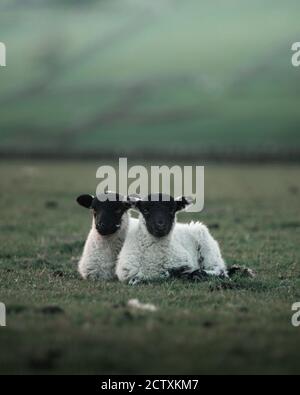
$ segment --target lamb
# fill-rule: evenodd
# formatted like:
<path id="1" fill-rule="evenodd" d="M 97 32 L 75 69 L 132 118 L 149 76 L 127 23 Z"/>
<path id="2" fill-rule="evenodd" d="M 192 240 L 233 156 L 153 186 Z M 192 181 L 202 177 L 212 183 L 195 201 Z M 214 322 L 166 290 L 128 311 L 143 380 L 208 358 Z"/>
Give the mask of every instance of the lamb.
<path id="1" fill-rule="evenodd" d="M 203 275 L 209 275 L 227 277 L 227 270 L 226 265 L 222 257 L 218 243 L 214 240 L 206 226 L 201 223 L 181 224 L 176 224 L 176 213 L 184 209 L 191 203 L 190 199 L 183 197 L 176 199 L 172 197 L 160 194 L 156 194 L 135 202 L 135 207 L 141 212 L 138 225 L 130 229 L 117 261 L 116 273 L 119 280 L 133 285 L 143 282 L 168 278 L 174 273 L 199 277 Z"/>
<path id="2" fill-rule="evenodd" d="M 132 204 L 126 200 L 120 195 L 116 193 L 109 192 L 96 197 L 89 195 L 82 195 L 77 198 L 78 204 L 93 211 L 93 218 L 92 227 L 86 241 L 82 256 L 79 263 L 78 269 L 81 276 L 86 279 L 103 280 L 111 280 L 116 279 L 115 268 L 118 255 L 123 245 L 128 229 L 137 226 L 138 220 L 130 217 L 128 211 Z"/>

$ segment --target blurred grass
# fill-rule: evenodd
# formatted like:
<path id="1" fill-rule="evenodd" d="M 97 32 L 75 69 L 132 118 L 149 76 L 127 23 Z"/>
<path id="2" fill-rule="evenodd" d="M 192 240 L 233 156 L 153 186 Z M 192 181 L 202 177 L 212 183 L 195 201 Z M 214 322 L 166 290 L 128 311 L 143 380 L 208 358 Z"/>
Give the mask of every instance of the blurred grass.
<path id="1" fill-rule="evenodd" d="M 8 67 L 0 71 L 0 152 L 21 151 L 90 152 L 147 150 L 151 152 L 173 152 L 230 151 L 234 149 L 241 151 L 274 151 L 279 154 L 300 149 L 299 70 L 291 66 L 291 44 L 299 39 L 299 1 L 291 0 L 283 3 L 278 0 L 257 1 L 235 0 L 207 2 L 191 1 L 146 1 L 122 0 L 78 2 L 16 1 L 0 4 L 0 38 L 8 47 Z"/>
<path id="2" fill-rule="evenodd" d="M 233 289 L 220 289 L 217 282 L 193 283 L 178 281 L 132 287 L 117 283 L 97 283 L 79 280 L 76 267 L 91 220 L 90 214 L 75 203 L 76 195 L 95 191 L 95 170 L 101 163 L 78 163 L 2 162 L 0 169 L 1 186 L 0 205 L 0 301 L 7 304 L 7 327 L 0 330 L 0 373 L 179 373 L 299 373 L 299 329 L 291 326 L 291 305 L 300 299 L 299 242 L 300 217 L 299 204 L 300 183 L 299 166 L 252 166 L 210 165 L 206 167 L 206 194 L 205 209 L 201 214 L 182 214 L 180 220 L 198 219 L 205 222 L 220 243 L 225 258 L 229 264 L 245 265 L 258 271 L 256 280 L 236 279 Z M 132 312 L 126 305 L 129 298 L 138 298 L 143 302 L 152 302 L 160 308 L 155 314 Z"/>

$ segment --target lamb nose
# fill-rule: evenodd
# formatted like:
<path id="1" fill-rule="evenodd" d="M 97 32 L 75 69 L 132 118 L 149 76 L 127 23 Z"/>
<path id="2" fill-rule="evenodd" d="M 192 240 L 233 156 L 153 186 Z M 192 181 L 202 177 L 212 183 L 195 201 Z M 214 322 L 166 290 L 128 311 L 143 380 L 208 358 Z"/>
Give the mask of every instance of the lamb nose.
<path id="1" fill-rule="evenodd" d="M 163 228 L 164 228 L 165 225 L 163 220 L 159 220 L 157 223 L 157 224 L 160 229 Z"/>

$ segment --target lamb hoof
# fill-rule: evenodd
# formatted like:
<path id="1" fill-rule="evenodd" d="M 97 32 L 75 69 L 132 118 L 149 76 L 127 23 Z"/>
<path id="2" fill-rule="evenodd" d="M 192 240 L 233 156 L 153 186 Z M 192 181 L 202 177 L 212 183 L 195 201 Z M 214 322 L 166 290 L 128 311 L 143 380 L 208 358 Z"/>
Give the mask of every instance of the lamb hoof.
<path id="1" fill-rule="evenodd" d="M 181 266 L 183 267 L 173 268 L 169 269 L 169 276 L 176 278 L 180 278 L 185 277 L 188 273 L 189 267 L 187 266 Z"/>
<path id="2" fill-rule="evenodd" d="M 141 279 L 140 279 L 136 277 L 135 277 L 131 279 L 130 279 L 128 283 L 128 285 L 133 286 L 140 284 L 142 282 Z"/>
<path id="3" fill-rule="evenodd" d="M 203 281 L 209 278 L 210 277 L 208 273 L 201 269 L 197 269 L 192 272 L 189 273 L 185 273 L 183 277 L 189 280 L 196 281 Z"/>
<path id="4" fill-rule="evenodd" d="M 255 278 L 256 276 L 256 275 L 255 271 L 244 266 L 234 265 L 229 268 L 228 269 L 228 274 L 230 278 L 233 276 L 238 275 L 242 277 L 249 278 Z"/>

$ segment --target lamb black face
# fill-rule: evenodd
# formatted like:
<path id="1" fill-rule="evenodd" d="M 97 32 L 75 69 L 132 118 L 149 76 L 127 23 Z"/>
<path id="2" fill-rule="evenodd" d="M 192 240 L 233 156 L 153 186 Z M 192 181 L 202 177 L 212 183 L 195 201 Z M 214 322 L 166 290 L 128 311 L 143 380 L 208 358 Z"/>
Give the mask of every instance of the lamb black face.
<path id="1" fill-rule="evenodd" d="M 163 237 L 168 235 L 172 229 L 175 219 L 176 212 L 181 210 L 186 207 L 190 203 L 183 197 L 180 199 L 175 199 L 171 196 L 160 194 L 153 194 L 142 200 L 137 201 L 135 205 L 139 210 L 143 216 L 145 220 L 147 229 L 149 233 L 156 237 Z"/>
<path id="2" fill-rule="evenodd" d="M 112 193 L 99 196 L 99 199 L 90 195 L 82 195 L 78 197 L 77 202 L 82 206 L 91 209 L 93 213 L 95 220 L 95 225 L 97 230 L 100 235 L 105 236 L 112 235 L 120 229 L 123 215 L 126 211 L 130 208 L 131 204 L 123 199 L 119 194 L 110 194 Z"/>

